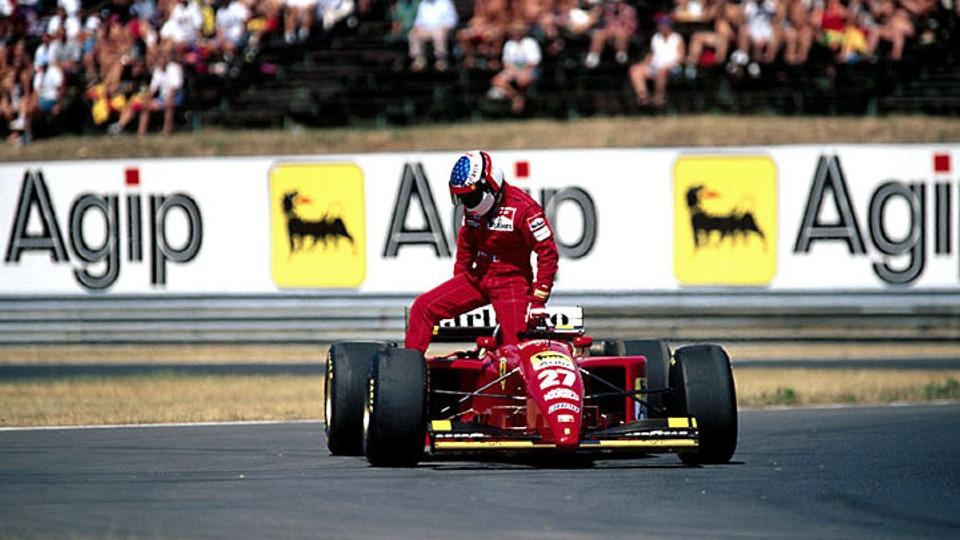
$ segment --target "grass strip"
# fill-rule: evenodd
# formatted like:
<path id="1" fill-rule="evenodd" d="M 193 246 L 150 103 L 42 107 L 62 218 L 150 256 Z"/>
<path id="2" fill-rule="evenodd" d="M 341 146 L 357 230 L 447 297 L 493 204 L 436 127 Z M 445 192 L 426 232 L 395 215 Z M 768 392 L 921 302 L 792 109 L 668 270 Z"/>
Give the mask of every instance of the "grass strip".
<path id="1" fill-rule="evenodd" d="M 264 420 L 318 419 L 322 417 L 322 376 L 191 376 L 160 374 L 147 376 L 97 378 L 81 377 L 47 380 L 0 381 L 0 426 L 30 426 Z M 740 406 L 796 406 L 840 403 L 853 404 L 879 404 L 900 401 L 960 400 L 960 370 L 841 370 L 744 368 L 734 370 Z"/>
<path id="2" fill-rule="evenodd" d="M 839 369 L 835 370 L 742 368 L 734 372 L 740 406 L 748 406 L 844 404 L 878 404 L 902 401 L 915 402 L 938 400 L 960 400 L 960 370 Z"/>
<path id="3" fill-rule="evenodd" d="M 685 116 L 591 118 L 567 121 L 541 120 L 435 124 L 385 128 L 362 127 L 282 130 L 231 130 L 212 128 L 193 133 L 180 133 L 167 137 L 157 135 L 146 137 L 65 136 L 39 141 L 24 147 L 0 146 L 0 161 L 13 161 L 155 157 L 271 155 L 448 150 L 460 151 L 471 148 L 510 149 L 763 145 L 780 144 L 954 142 L 960 139 L 960 119 L 947 117 L 905 116 L 869 117 L 809 117 L 691 115 Z"/>

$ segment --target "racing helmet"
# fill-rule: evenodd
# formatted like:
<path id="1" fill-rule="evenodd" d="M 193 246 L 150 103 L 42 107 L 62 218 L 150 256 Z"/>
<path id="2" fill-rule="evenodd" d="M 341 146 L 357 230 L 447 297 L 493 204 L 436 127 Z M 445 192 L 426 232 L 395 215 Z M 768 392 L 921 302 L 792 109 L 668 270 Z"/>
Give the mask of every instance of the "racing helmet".
<path id="1" fill-rule="evenodd" d="M 450 178 L 449 187 L 453 204 L 462 204 L 466 214 L 476 216 L 481 216 L 487 213 L 495 206 L 502 189 L 504 177 L 502 170 L 497 166 L 493 164 L 490 156 L 486 151 L 476 150 L 467 153 L 460 157 L 453 167 Z"/>

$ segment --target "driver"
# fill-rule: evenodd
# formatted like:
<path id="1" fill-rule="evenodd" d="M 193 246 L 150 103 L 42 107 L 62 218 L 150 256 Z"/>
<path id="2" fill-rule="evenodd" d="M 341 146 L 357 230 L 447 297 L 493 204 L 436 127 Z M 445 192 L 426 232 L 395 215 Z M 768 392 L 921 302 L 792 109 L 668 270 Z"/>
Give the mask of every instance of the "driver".
<path id="1" fill-rule="evenodd" d="M 456 260 L 452 278 L 418 297 L 411 308 L 404 346 L 426 352 L 435 325 L 442 319 L 456 316 L 489 303 L 493 305 L 501 330 L 501 344 L 518 344 L 518 333 L 525 330 L 529 311 L 543 308 L 549 298 L 557 269 L 558 253 L 552 229 L 540 205 L 522 190 L 506 183 L 501 169 L 492 163 L 490 155 L 483 151 L 471 151 L 459 158 L 452 170 L 449 185 L 453 203 L 464 205 L 464 222 L 458 233 Z M 531 264 L 531 253 L 536 253 L 536 275 Z"/>

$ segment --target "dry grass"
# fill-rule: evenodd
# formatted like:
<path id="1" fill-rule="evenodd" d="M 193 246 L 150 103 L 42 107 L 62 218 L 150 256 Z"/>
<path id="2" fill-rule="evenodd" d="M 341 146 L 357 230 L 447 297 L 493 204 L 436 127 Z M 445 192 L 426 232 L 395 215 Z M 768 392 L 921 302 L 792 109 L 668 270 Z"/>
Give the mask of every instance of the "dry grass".
<path id="1" fill-rule="evenodd" d="M 160 375 L 144 377 L 92 378 L 83 377 L 45 381 L 0 382 L 0 426 L 27 426 L 219 421 L 316 419 L 322 417 L 322 376 L 238 376 L 194 377 Z"/>
<path id="2" fill-rule="evenodd" d="M 247 363 L 307 363 L 322 362 L 326 355 L 327 345 L 201 345 L 183 344 L 179 345 L 88 345 L 0 346 L 0 364 L 186 364 L 193 363 L 216 364 Z M 734 360 L 833 360 L 867 358 L 872 359 L 960 358 L 960 342 L 904 342 L 900 343 L 765 343 L 728 343 L 723 346 Z M 462 349 L 462 345 L 439 344 L 431 349 L 431 353 L 440 354 Z"/>
<path id="3" fill-rule="evenodd" d="M 131 137 L 80 137 L 68 136 L 39 141 L 24 148 L 0 147 L 0 161 L 11 161 L 137 157 L 320 154 L 328 153 L 451 150 L 480 147 L 492 149 L 759 145 L 813 143 L 844 143 L 957 142 L 960 138 L 960 119 L 917 116 L 893 116 L 880 118 L 790 117 L 748 117 L 701 115 L 694 116 L 643 118 L 632 117 L 583 119 L 575 121 L 544 120 L 426 125 L 404 128 L 358 128 L 275 130 L 235 130 L 207 129 L 197 133 L 182 133 L 169 137 L 153 136 L 142 139 Z"/>
<path id="4" fill-rule="evenodd" d="M 264 364 L 279 363 L 309 363 L 322 362 L 326 355 L 327 347 L 318 345 L 199 345 L 191 344 L 169 345 L 98 345 L 31 345 L 27 346 L 13 345 L 0 346 L 0 364 L 170 364 L 193 363 L 213 364 L 256 363 Z"/>
<path id="5" fill-rule="evenodd" d="M 82 377 L 66 379 L 0 382 L 0 426 L 26 426 L 219 421 L 319 419 L 322 415 L 322 376 L 220 376 L 216 377 L 157 375 L 138 377 L 93 378 Z M 734 370 L 740 406 L 799 405 L 837 403 L 883 403 L 897 401 L 926 401 L 940 399 L 960 400 L 960 371 L 906 370 L 872 370 L 756 369 L 747 368 Z"/>
<path id="6" fill-rule="evenodd" d="M 896 370 L 886 369 L 864 370 L 836 370 L 790 369 L 780 370 L 743 368 L 734 370 L 739 403 L 744 406 L 830 404 L 837 403 L 886 403 L 898 401 L 925 401 L 941 399 L 960 399 L 960 370 Z"/>

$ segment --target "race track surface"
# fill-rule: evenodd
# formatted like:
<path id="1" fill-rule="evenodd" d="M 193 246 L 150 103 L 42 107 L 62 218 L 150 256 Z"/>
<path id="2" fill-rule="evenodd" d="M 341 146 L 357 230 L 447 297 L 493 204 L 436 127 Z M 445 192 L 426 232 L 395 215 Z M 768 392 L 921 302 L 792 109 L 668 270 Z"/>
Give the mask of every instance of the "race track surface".
<path id="1" fill-rule="evenodd" d="M 434 462 L 412 469 L 371 469 L 362 459 L 327 456 L 320 423 L 0 432 L 0 537 L 379 538 L 504 538 L 545 539 L 674 537 L 679 538 L 960 538 L 960 404 L 903 407 L 748 411 L 741 413 L 741 442 L 734 464 L 701 468 L 680 467 L 674 456 L 600 462 L 586 469 L 537 468 L 518 464 Z"/>

